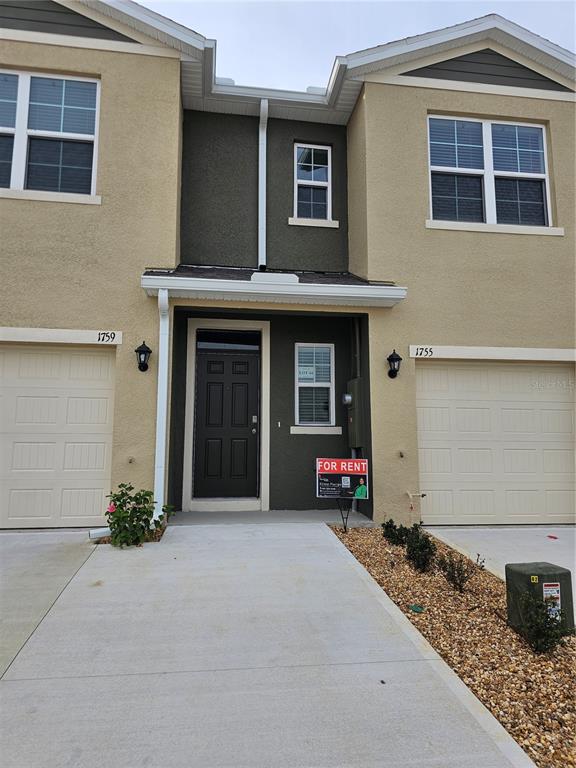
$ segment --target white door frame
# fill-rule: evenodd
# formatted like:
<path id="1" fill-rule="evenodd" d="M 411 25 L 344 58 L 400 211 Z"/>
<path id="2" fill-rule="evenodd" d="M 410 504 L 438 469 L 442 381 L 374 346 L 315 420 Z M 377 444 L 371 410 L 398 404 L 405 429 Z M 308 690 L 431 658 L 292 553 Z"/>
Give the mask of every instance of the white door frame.
<path id="1" fill-rule="evenodd" d="M 182 506 L 183 511 L 269 511 L 270 437 L 270 321 L 189 318 L 188 325 L 185 425 L 183 487 Z M 260 473 L 260 497 L 254 498 L 194 499 L 193 494 L 193 459 L 196 364 L 196 333 L 199 329 L 249 330 L 261 332 L 260 373 L 260 455 L 259 459 Z"/>

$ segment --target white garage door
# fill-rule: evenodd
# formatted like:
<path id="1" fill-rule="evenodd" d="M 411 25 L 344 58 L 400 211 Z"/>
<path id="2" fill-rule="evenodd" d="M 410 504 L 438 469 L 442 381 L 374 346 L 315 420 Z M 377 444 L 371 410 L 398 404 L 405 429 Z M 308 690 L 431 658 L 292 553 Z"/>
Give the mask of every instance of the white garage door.
<path id="1" fill-rule="evenodd" d="M 427 494 L 422 504 L 422 519 L 427 524 L 504 524 L 569 523 L 575 521 L 574 390 L 574 366 L 570 364 L 539 364 L 453 361 L 418 363 L 416 368 L 420 479 L 420 491 Z"/>
<path id="2" fill-rule="evenodd" d="M 110 490 L 115 350 L 30 344 L 21 346 L 0 345 L 0 527 L 11 528 L 86 526 L 104 523 L 105 496 Z"/>

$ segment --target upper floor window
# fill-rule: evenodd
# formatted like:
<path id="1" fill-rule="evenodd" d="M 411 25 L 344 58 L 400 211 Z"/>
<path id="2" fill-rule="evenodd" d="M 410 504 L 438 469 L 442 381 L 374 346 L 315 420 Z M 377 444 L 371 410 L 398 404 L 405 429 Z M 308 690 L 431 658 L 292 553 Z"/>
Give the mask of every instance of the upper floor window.
<path id="1" fill-rule="evenodd" d="M 296 355 L 296 374 L 295 411 L 296 425 L 311 425 L 322 426 L 335 425 L 335 387 L 334 364 L 334 344 L 297 343 L 295 347 Z"/>
<path id="2" fill-rule="evenodd" d="M 18 190 L 34 190 L 91 195 L 95 195 L 95 176 L 98 97 L 98 81 L 67 77 L 35 75 L 2 71 L 0 75 L 0 187 Z"/>
<path id="3" fill-rule="evenodd" d="M 536 226 L 549 226 L 551 220 L 544 126 L 496 121 L 429 117 L 429 155 L 430 159 L 432 218 L 436 220 Z"/>
<path id="4" fill-rule="evenodd" d="M 309 219 L 331 221 L 332 217 L 331 168 L 331 147 L 327 146 L 296 143 L 294 149 L 294 217 L 298 219 Z"/>

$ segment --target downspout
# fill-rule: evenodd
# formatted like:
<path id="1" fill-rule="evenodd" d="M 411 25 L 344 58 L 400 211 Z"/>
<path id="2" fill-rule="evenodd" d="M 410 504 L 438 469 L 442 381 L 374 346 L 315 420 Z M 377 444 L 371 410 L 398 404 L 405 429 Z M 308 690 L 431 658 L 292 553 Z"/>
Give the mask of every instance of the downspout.
<path id="1" fill-rule="evenodd" d="M 268 100 L 263 98 L 260 102 L 259 136 L 258 149 L 258 269 L 265 272 L 267 263 L 266 250 L 266 183 L 267 139 Z"/>
<path id="2" fill-rule="evenodd" d="M 155 460 L 154 491 L 155 505 L 154 517 L 157 518 L 161 515 L 165 497 L 165 477 L 166 455 L 168 398 L 169 346 L 169 298 L 167 289 L 159 289 L 158 294 L 159 326 L 157 401 Z"/>

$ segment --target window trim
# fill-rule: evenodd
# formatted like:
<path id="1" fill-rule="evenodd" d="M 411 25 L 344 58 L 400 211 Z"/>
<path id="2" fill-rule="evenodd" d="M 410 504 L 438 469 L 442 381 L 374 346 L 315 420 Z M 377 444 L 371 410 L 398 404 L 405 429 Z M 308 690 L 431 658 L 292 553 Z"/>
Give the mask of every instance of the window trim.
<path id="1" fill-rule="evenodd" d="M 307 428 L 319 427 L 323 428 L 336 426 L 335 415 L 335 347 L 334 343 L 313 342 L 296 342 L 294 346 L 295 350 L 294 357 L 294 377 L 295 389 L 294 393 L 295 413 L 295 426 Z M 298 354 L 300 348 L 314 348 L 316 347 L 328 347 L 330 350 L 330 384 L 313 382 L 299 382 L 298 377 Z M 329 388 L 330 392 L 329 400 L 330 406 L 330 418 L 328 422 L 301 422 L 299 416 L 299 391 L 300 387 Z"/>
<path id="2" fill-rule="evenodd" d="M 452 223 L 486 225 L 493 227 L 529 227 L 533 225 L 517 224 L 509 224 L 497 221 L 495 178 L 509 178 L 532 179 L 544 181 L 545 187 L 545 207 L 546 225 L 534 225 L 534 228 L 554 228 L 552 213 L 547 145 L 546 124 L 527 122 L 520 120 L 498 120 L 475 118 L 465 116 L 441 115 L 430 113 L 427 117 L 427 147 L 429 194 L 429 221 L 448 224 Z M 446 166 L 435 166 L 431 165 L 430 146 L 430 119 L 473 122 L 482 124 L 483 150 L 484 169 L 458 168 Z M 432 193 L 432 173 L 443 173 L 461 175 L 473 175 L 482 177 L 484 201 L 484 222 L 459 222 L 441 219 L 434 219 Z M 544 167 L 544 174 L 494 170 L 493 163 L 492 126 L 497 124 L 539 128 L 542 132 Z"/>
<path id="3" fill-rule="evenodd" d="M 300 224 L 305 221 L 310 222 L 309 226 L 327 226 L 326 222 L 332 222 L 332 149 L 331 145 L 322 145 L 299 142 L 295 142 L 294 145 L 293 175 L 294 179 L 293 200 L 293 217 L 289 218 L 289 223 L 296 223 Z M 328 154 L 328 167 L 327 182 L 310 180 L 299 180 L 297 170 L 299 149 L 312 149 L 327 150 Z M 327 215 L 325 219 L 302 218 L 298 217 L 298 186 L 314 186 L 327 189 Z"/>
<path id="4" fill-rule="evenodd" d="M 99 138 L 100 106 L 100 79 L 69 75 L 55 74 L 43 71 L 39 72 L 22 70 L 16 70 L 1 68 L 0 74 L 16 75 L 18 78 L 15 128 L 0 127 L 0 135 L 14 135 L 10 186 L 3 191 L 22 192 L 45 192 L 49 194 L 62 196 L 62 200 L 80 195 L 87 198 L 96 198 Z M 30 103 L 30 86 L 32 77 L 95 83 L 96 87 L 95 119 L 94 134 L 82 134 L 28 129 L 28 118 Z M 29 190 L 25 187 L 29 138 L 52 138 L 63 140 L 93 142 L 91 182 L 91 189 L 89 194 L 79 193 L 55 192 L 48 190 Z"/>

